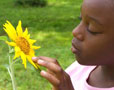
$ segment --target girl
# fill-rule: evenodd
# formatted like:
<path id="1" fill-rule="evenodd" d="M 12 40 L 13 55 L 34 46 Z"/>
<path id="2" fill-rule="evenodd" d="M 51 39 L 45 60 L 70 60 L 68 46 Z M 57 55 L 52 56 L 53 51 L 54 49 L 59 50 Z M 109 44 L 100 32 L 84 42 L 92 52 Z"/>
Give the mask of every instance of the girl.
<path id="1" fill-rule="evenodd" d="M 114 43 L 114 10 L 114 0 L 84 0 L 81 9 L 81 21 L 79 25 L 73 30 L 73 35 L 74 37 L 72 41 L 72 51 L 76 56 L 77 61 L 75 62 L 64 71 L 56 60 L 51 58 L 42 56 L 40 57 L 33 57 L 33 61 L 38 64 L 47 68 L 49 70 L 45 71 L 41 71 L 41 75 L 49 81 L 53 86 L 53 90 L 114 90 Z"/>

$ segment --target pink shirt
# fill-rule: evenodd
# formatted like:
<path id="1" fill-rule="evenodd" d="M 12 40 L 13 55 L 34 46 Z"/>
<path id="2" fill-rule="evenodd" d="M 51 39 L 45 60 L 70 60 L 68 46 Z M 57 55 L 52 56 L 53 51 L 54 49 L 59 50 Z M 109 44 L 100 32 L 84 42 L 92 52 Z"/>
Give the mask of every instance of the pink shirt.
<path id="1" fill-rule="evenodd" d="M 110 88 L 100 88 L 94 87 L 89 85 L 86 80 L 87 80 L 88 77 L 91 72 L 96 66 L 88 66 L 80 65 L 76 60 L 74 63 L 69 66 L 66 70 L 66 72 L 70 75 L 71 79 L 73 85 L 75 90 L 114 90 L 114 87 Z"/>

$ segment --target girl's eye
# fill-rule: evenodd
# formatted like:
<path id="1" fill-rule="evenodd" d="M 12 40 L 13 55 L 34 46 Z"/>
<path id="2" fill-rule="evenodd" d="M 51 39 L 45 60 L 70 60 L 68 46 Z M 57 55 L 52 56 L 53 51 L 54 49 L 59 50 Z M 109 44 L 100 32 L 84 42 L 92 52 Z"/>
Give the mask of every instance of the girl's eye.
<path id="1" fill-rule="evenodd" d="M 82 18 L 80 15 L 78 18 L 81 22 Z"/>
<path id="2" fill-rule="evenodd" d="M 87 31 L 92 34 L 95 35 L 103 33 L 101 32 L 94 32 L 88 29 L 90 28 L 87 28 L 87 30 Z"/>
<path id="3" fill-rule="evenodd" d="M 87 31 L 92 34 L 95 35 L 103 33 L 101 32 L 95 32 L 91 31 L 87 26 Z M 79 16 L 78 18 L 81 22 L 82 20 L 82 16 Z"/>

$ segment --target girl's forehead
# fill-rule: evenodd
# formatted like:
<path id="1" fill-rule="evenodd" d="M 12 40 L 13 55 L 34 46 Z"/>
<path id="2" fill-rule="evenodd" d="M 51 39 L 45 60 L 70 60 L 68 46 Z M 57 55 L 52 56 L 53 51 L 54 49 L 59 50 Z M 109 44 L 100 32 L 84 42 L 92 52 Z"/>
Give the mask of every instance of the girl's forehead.
<path id="1" fill-rule="evenodd" d="M 113 12 L 114 8 L 114 4 L 112 2 L 112 0 L 84 0 L 82 6 L 81 10 L 81 14 L 84 16 L 90 16 L 95 18 L 101 22 L 101 23 L 106 24 L 107 24 L 107 20 L 109 25 L 109 23 L 114 23 L 114 10 Z M 114 2 L 114 0 L 113 1 Z"/>
<path id="2" fill-rule="evenodd" d="M 83 3 L 84 6 L 90 6 L 91 7 L 104 9 L 108 10 L 112 9 L 110 10 L 114 9 L 114 0 L 84 0 Z M 112 3 L 112 1 L 113 1 L 113 2 Z"/>
<path id="3" fill-rule="evenodd" d="M 83 0 L 83 4 L 87 4 L 86 5 L 97 7 L 96 6 L 103 8 L 110 9 L 114 9 L 114 0 Z"/>
<path id="4" fill-rule="evenodd" d="M 114 24 L 113 26 L 114 22 L 114 10 L 113 12 L 114 8 L 114 3 L 113 5 L 114 1 L 114 0 L 113 1 L 111 0 L 84 0 L 82 5 L 81 12 L 82 17 L 85 18 L 88 16 L 93 18 L 99 22 L 103 25 L 103 28 L 112 29 L 113 29 L 114 32 Z"/>

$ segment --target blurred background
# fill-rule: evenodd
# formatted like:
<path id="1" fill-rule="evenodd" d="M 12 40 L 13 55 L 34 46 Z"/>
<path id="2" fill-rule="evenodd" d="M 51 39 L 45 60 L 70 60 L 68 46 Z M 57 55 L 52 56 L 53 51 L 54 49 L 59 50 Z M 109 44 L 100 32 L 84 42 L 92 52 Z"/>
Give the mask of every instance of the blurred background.
<path id="1" fill-rule="evenodd" d="M 3 30 L 3 25 L 6 21 L 7 20 L 11 22 L 14 26 L 15 28 L 17 25 L 19 20 L 23 21 L 22 22 L 22 27 L 25 28 L 27 27 L 31 36 L 32 39 L 36 39 L 37 41 L 35 45 L 41 46 L 40 50 L 36 50 L 36 56 L 45 56 L 53 58 L 56 58 L 61 65 L 64 70 L 73 62 L 75 61 L 75 58 L 70 49 L 71 47 L 71 41 L 73 37 L 72 34 L 72 30 L 78 25 L 80 21 L 78 17 L 80 16 L 80 8 L 82 1 L 83 0 L 0 0 L 0 36 L 6 35 L 4 31 Z M 14 67 L 15 71 L 16 82 L 17 88 L 19 90 L 51 90 L 51 86 L 48 81 L 41 77 L 39 73 L 39 71 L 36 71 L 33 66 L 28 63 L 27 64 L 27 69 L 25 70 L 21 60 L 17 62 L 16 63 Z M 6 68 L 9 62 L 8 61 L 8 46 L 2 41 L 0 41 L 0 90 L 12 90 L 12 86 L 10 77 Z M 46 68 L 41 68 L 44 69 Z"/>

